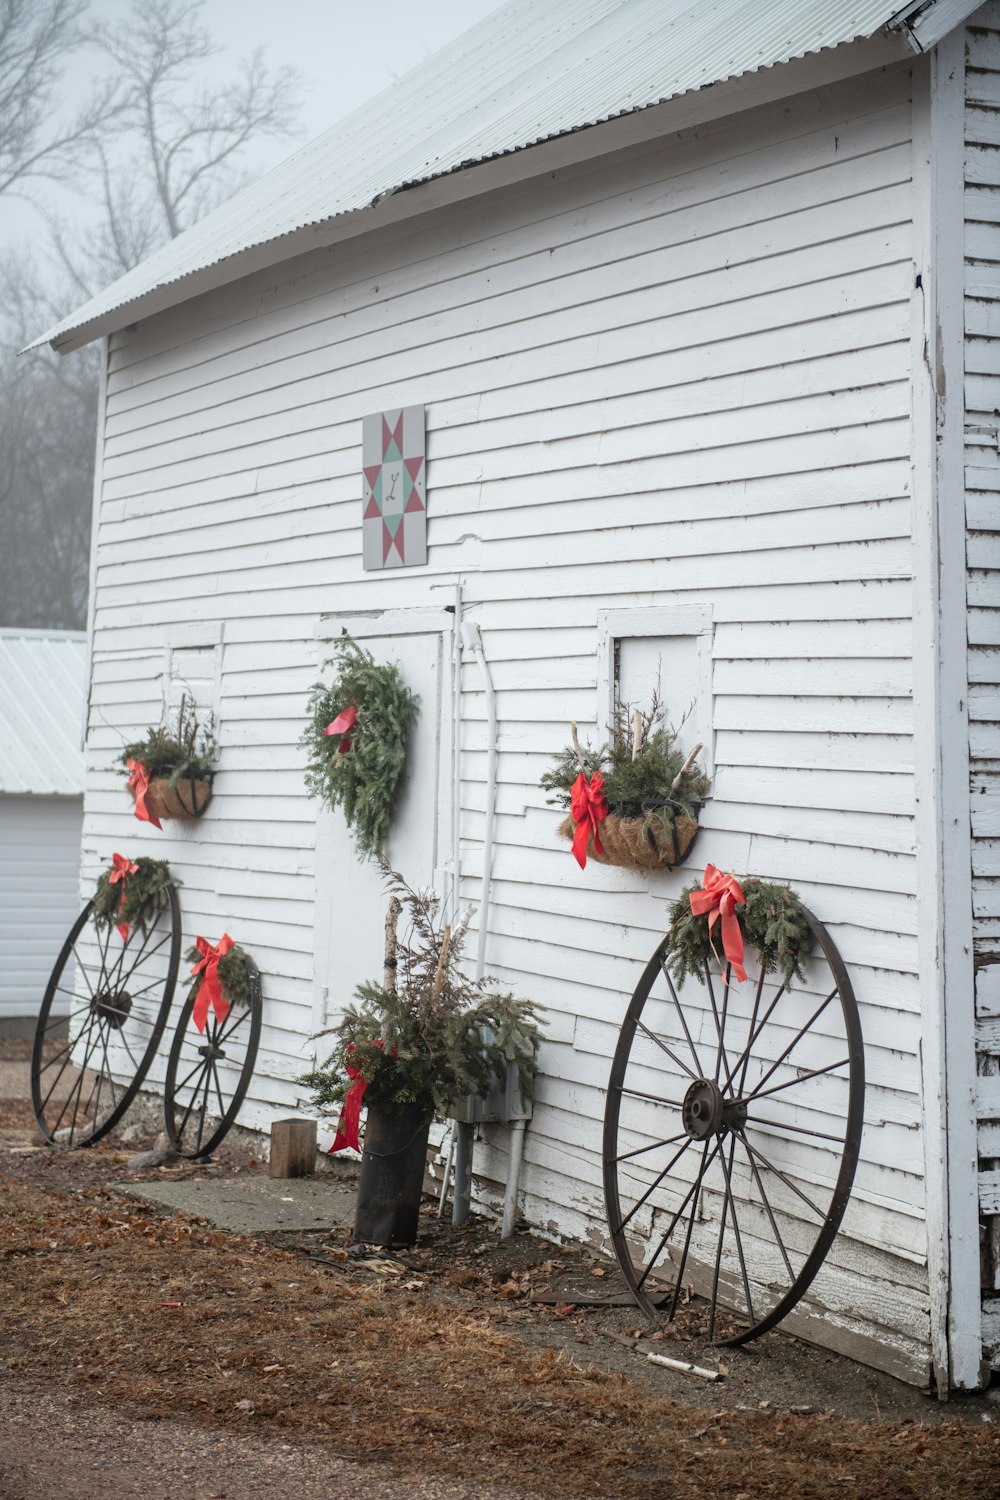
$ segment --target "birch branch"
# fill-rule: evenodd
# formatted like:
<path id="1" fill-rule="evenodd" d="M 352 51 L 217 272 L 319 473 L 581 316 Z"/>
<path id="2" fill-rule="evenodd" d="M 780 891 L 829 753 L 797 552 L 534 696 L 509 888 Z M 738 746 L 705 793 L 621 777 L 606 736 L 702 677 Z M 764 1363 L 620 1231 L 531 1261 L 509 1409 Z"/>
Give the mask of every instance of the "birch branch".
<path id="1" fill-rule="evenodd" d="M 389 902 L 385 924 L 383 988 L 394 993 L 397 988 L 397 924 L 402 909 L 400 900 L 393 895 Z"/>
<path id="2" fill-rule="evenodd" d="M 703 746 L 703 742 L 699 742 L 693 747 L 673 781 L 670 788 L 670 793 L 674 792 L 693 763 Z"/>

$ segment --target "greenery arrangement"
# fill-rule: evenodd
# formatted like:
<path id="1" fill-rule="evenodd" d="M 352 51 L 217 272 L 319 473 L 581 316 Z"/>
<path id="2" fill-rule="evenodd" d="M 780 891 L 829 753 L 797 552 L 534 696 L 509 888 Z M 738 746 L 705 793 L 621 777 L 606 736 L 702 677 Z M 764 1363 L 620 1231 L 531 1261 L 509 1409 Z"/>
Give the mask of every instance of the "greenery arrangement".
<path id="1" fill-rule="evenodd" d="M 216 969 L 223 997 L 233 1007 L 239 1009 L 247 1007 L 251 1000 L 251 983 L 246 961 L 248 955 L 242 947 L 235 945 L 218 959 Z M 186 956 L 189 963 L 198 964 L 203 956 L 197 947 L 192 947 Z M 192 977 L 190 989 L 196 995 L 203 981 L 200 973 Z"/>
<path id="2" fill-rule="evenodd" d="M 359 857 L 380 856 L 387 836 L 405 762 L 408 733 L 418 714 L 419 698 L 406 685 L 396 664 L 376 662 L 371 654 L 346 634 L 334 642 L 335 656 L 323 665 L 336 668 L 333 682 L 314 684 L 307 705 L 309 723 L 299 743 L 310 754 L 304 780 L 309 795 L 320 798 L 331 809 L 341 808 L 354 836 Z"/>
<path id="3" fill-rule="evenodd" d="M 548 803 L 570 810 L 574 784 L 582 771 L 589 782 L 599 772 L 608 815 L 598 828 L 603 841 L 611 846 L 603 857 L 608 862 L 654 867 L 668 861 L 681 837 L 685 846 L 675 850 L 682 857 L 696 830 L 700 806 L 710 788 L 710 780 L 678 744 L 678 734 L 666 724 L 666 710 L 655 690 L 648 708 L 642 710 L 616 700 L 609 742 L 595 750 L 580 746 L 574 732 L 574 743 L 564 749 L 541 778 L 541 788 L 550 793 Z M 611 818 L 634 825 L 624 840 L 619 839 Z M 573 838 L 573 821 L 567 818 L 559 832 Z M 591 841 L 590 856 L 601 858 Z M 615 845 L 624 842 L 620 857 Z"/>
<path id="4" fill-rule="evenodd" d="M 530 1098 L 535 1080 L 539 1027 L 534 1004 L 500 991 L 491 979 L 470 980 L 459 969 L 469 915 L 454 928 L 438 926 L 438 900 L 433 895 L 414 892 L 383 858 L 379 863 L 394 898 L 387 927 L 386 969 L 382 983 L 363 982 L 334 1032 L 337 1047 L 322 1066 L 299 1080 L 312 1090 L 312 1102 L 321 1112 L 337 1112 L 353 1084 L 347 1068 L 366 1082 L 365 1102 L 391 1114 L 414 1108 L 445 1115 L 467 1096 L 485 1094 L 496 1077 L 503 1077 L 508 1062 L 517 1065 L 522 1093 Z M 394 921 L 402 909 L 408 917 L 408 931 L 396 942 Z"/>
<path id="5" fill-rule="evenodd" d="M 183 779 L 208 780 L 218 749 L 215 737 L 213 715 L 204 723 L 200 720 L 194 700 L 186 692 L 182 695 L 176 717 L 167 725 L 151 726 L 142 739 L 125 745 L 119 757 L 124 768 L 130 759 L 141 764 L 151 779 L 167 779 L 172 789 Z"/>
<path id="6" fill-rule="evenodd" d="M 113 866 L 103 872 L 98 880 L 93 899 L 93 917 L 98 924 L 110 926 L 121 923 L 139 927 L 144 933 L 154 924 L 159 913 L 167 903 L 166 889 L 173 878 L 167 861 L 142 857 L 134 862 L 136 868 L 128 873 L 124 881 L 112 881 L 112 875 L 116 873 Z"/>
<path id="7" fill-rule="evenodd" d="M 745 943 L 758 951 L 763 972 L 780 972 L 787 983 L 804 977 L 802 965 L 812 949 L 812 936 L 800 897 L 788 886 L 749 877 L 739 882 L 747 903 L 734 909 Z M 718 965 L 718 957 L 712 945 L 707 916 L 696 916 L 691 912 L 690 895 L 702 889 L 696 881 L 684 890 L 669 908 L 668 945 L 669 950 L 668 967 L 679 989 L 689 975 L 700 980 L 707 965 Z M 716 950 L 720 944 L 716 935 Z"/>

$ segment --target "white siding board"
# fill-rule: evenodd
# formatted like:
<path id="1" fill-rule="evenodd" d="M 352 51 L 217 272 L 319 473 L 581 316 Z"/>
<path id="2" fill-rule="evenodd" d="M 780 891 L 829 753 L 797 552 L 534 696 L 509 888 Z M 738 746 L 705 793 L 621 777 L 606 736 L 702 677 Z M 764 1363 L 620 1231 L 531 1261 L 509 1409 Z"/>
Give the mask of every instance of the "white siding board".
<path id="1" fill-rule="evenodd" d="M 182 877 L 186 929 L 217 937 L 224 927 L 253 951 L 265 975 L 267 1033 L 247 1117 L 264 1125 L 311 1057 L 316 807 L 302 796 L 299 740 L 305 696 L 326 650 L 313 637 L 323 612 L 443 603 L 458 574 L 482 630 L 498 693 L 500 769 L 489 968 L 548 1007 L 553 1021 L 526 1157 L 525 1200 L 555 1232 L 601 1226 L 598 1137 L 611 1040 L 640 968 L 662 932 L 665 903 L 709 860 L 791 880 L 829 925 L 851 968 L 870 1033 L 869 1131 L 841 1257 L 882 1245 L 883 1271 L 905 1263 L 910 1287 L 925 1292 L 911 734 L 910 301 L 912 278 L 908 72 L 903 69 L 756 116 L 743 131 L 711 131 L 423 222 L 386 244 L 378 236 L 225 289 L 113 341 L 96 594 L 95 714 L 88 750 L 86 869 L 91 880 L 120 842 L 129 804 L 113 765 L 118 737 L 159 715 L 155 657 L 126 657 L 149 639 L 161 659 L 175 629 L 197 619 L 223 623 L 219 773 L 211 809 L 199 827 L 156 834 L 129 823 L 130 846 L 171 858 Z M 712 607 L 716 784 L 691 867 L 650 881 L 599 866 L 579 875 L 536 782 L 573 720 L 597 734 L 596 609 L 692 601 Z M 405 574 L 359 574 L 358 417 L 406 398 L 428 403 L 429 567 Z M 463 673 L 463 870 L 471 897 L 481 855 L 485 724 L 479 678 Z M 923 1302 L 886 1299 L 882 1328 L 908 1356 L 926 1335 Z M 850 1277 L 833 1286 L 847 1316 Z"/>

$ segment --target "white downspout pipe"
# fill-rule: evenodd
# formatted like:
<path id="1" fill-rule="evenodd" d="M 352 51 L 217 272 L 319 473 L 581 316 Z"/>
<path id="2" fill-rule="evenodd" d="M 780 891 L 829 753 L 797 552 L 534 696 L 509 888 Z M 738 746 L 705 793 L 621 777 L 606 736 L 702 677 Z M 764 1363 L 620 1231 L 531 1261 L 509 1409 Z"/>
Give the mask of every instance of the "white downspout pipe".
<path id="1" fill-rule="evenodd" d="M 476 657 L 483 680 L 487 714 L 487 776 L 482 881 L 479 909 L 479 925 L 475 972 L 476 980 L 484 978 L 486 945 L 489 927 L 496 788 L 497 744 L 497 725 L 495 692 L 489 667 L 486 659 L 479 626 L 476 621 L 462 621 L 462 632 L 466 644 Z"/>

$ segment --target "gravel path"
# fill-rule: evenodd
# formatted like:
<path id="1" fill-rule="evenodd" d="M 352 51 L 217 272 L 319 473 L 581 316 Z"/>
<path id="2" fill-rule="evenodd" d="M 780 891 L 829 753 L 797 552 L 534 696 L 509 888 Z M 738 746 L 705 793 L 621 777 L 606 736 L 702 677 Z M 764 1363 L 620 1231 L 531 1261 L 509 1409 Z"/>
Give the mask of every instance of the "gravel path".
<path id="1" fill-rule="evenodd" d="M 271 1500 L 283 1496 L 304 1500 L 450 1500 L 532 1500 L 527 1492 L 400 1477 L 384 1466 L 355 1464 L 340 1458 L 326 1445 L 303 1446 L 194 1427 L 186 1422 L 144 1420 L 107 1407 L 87 1406 L 73 1397 L 11 1387 L 7 1382 L 0 1386 L 0 1500 Z"/>

